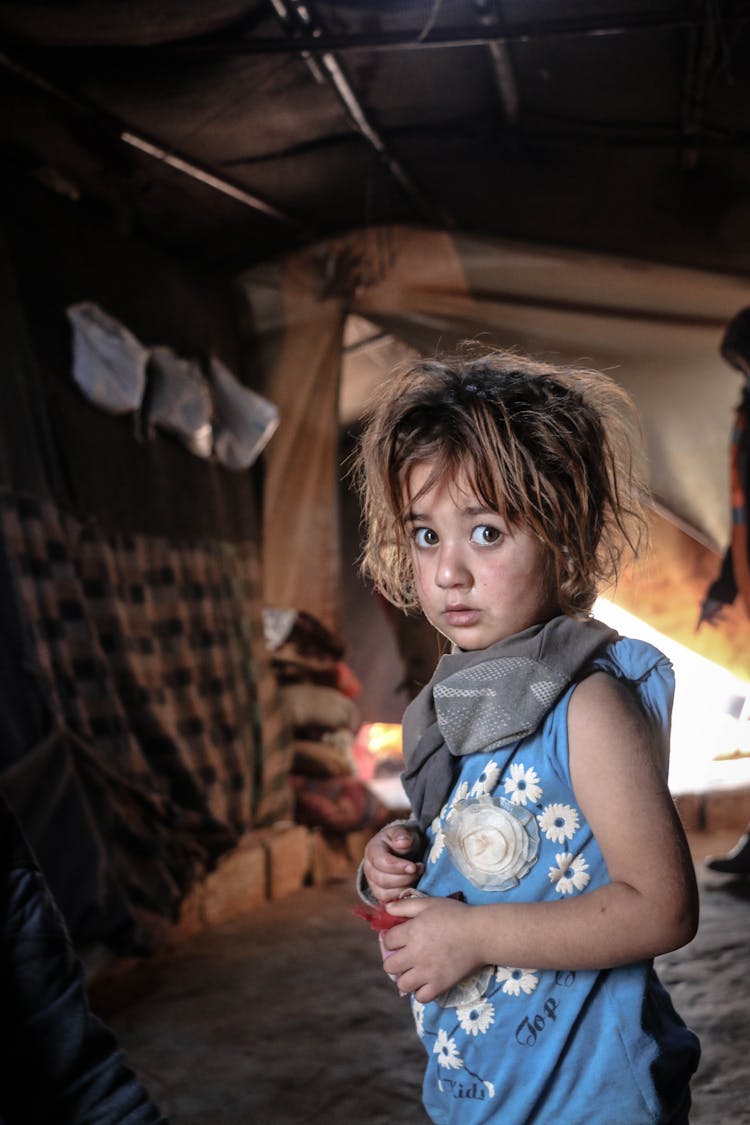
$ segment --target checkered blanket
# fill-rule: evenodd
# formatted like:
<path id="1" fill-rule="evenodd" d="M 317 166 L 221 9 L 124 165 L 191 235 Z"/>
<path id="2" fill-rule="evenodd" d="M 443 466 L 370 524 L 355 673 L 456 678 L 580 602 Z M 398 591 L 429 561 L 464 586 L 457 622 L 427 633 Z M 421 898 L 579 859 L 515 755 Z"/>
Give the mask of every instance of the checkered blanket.
<path id="1" fill-rule="evenodd" d="M 254 544 L 211 541 L 175 543 L 159 537 L 112 535 L 48 503 L 0 492 L 2 531 L 17 602 L 28 629 L 31 666 L 49 706 L 52 730 L 43 746 L 30 747 L 21 762 L 1 763 L 0 783 L 10 799 L 30 807 L 17 810 L 39 853 L 46 853 L 55 872 L 46 871 L 64 911 L 86 938 L 114 926 L 132 946 L 152 945 L 195 877 L 246 830 L 291 815 L 292 799 L 288 778 L 291 748 L 279 706 L 277 685 L 267 659 L 262 628 L 258 562 Z M 76 878 L 59 851 L 88 857 L 94 873 Z M 96 903 L 81 901 L 80 884 L 96 888 Z M 48 793 L 53 777 L 60 792 L 57 806 Z M 34 816 L 43 790 L 47 816 Z"/>

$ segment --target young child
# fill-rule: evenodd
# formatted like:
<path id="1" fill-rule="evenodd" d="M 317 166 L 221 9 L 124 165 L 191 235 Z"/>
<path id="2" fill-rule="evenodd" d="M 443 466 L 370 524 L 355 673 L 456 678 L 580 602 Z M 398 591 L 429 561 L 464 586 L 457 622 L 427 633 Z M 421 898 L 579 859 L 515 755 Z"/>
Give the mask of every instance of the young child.
<path id="1" fill-rule="evenodd" d="M 367 846 L 359 885 L 362 895 L 400 921 L 381 935 L 387 969 L 411 1000 L 416 1027 L 428 1056 L 422 1099 L 432 1122 L 468 1125 L 635 1125 L 688 1122 L 689 1082 L 700 1055 L 697 1039 L 676 1014 L 653 969 L 652 958 L 689 942 L 697 930 L 698 906 L 693 865 L 666 782 L 673 678 L 667 658 L 648 644 L 621 637 L 589 616 L 598 589 L 614 580 L 626 555 L 637 555 L 644 525 L 632 452 L 633 411 L 627 395 L 603 374 L 560 369 L 511 354 L 420 363 L 387 383 L 364 431 L 357 464 L 368 531 L 363 565 L 386 596 L 402 608 L 416 604 L 454 647 L 404 715 L 405 784 L 414 818 L 385 827 Z"/>

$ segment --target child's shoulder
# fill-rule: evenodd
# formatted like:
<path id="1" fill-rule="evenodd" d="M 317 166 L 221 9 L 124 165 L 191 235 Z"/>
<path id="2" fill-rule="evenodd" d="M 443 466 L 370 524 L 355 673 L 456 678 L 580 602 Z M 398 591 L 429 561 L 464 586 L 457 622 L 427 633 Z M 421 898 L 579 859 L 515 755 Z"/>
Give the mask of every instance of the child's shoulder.
<path id="1" fill-rule="evenodd" d="M 571 693 L 566 717 L 566 728 L 571 741 L 576 741 L 581 734 L 598 737 L 606 740 L 613 727 L 630 726 L 636 728 L 643 725 L 644 709 L 637 695 L 626 680 L 603 669 L 597 669 L 580 681 Z"/>
<path id="2" fill-rule="evenodd" d="M 627 721 L 628 717 L 636 721 L 638 713 L 645 718 L 649 727 L 663 745 L 663 754 L 668 755 L 669 732 L 675 685 L 673 669 L 670 661 L 659 649 L 647 642 L 630 637 L 618 637 L 591 661 L 584 676 L 574 690 L 570 701 L 572 718 L 576 713 L 586 724 L 601 719 L 603 723 Z"/>
<path id="3" fill-rule="evenodd" d="M 602 671 L 617 679 L 638 683 L 645 682 L 654 676 L 672 678 L 672 664 L 663 652 L 648 642 L 630 637 L 619 636 L 593 658 L 589 667 L 589 672 Z"/>

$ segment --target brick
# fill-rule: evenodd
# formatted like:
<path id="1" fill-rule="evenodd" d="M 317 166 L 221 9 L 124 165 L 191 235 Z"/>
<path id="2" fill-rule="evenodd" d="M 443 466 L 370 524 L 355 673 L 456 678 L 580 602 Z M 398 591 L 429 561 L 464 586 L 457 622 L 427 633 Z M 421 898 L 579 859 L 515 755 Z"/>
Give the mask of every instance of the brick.
<path id="1" fill-rule="evenodd" d="M 268 873 L 268 897 L 273 900 L 299 890 L 308 880 L 312 868 L 311 832 L 303 826 L 284 822 L 263 832 L 263 844 L 267 855 Z"/>
<path id="2" fill-rule="evenodd" d="M 233 852 L 219 860 L 216 869 L 208 875 L 203 885 L 203 915 L 206 926 L 216 925 L 262 905 L 268 898 L 268 871 L 266 851 L 261 841 L 251 834 Z"/>
<path id="3" fill-rule="evenodd" d="M 353 881 L 355 865 L 347 847 L 347 838 L 336 834 L 325 834 L 319 830 L 312 833 L 312 880 L 315 885 L 324 885 L 329 883 L 348 879 Z"/>

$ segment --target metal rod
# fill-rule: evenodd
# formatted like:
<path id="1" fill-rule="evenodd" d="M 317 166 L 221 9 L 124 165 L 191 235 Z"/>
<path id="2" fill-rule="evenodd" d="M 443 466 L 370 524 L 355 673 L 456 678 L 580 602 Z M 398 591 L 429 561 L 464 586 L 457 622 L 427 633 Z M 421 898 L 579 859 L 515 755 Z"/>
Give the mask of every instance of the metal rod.
<path id="1" fill-rule="evenodd" d="M 377 154 L 405 194 L 417 208 L 424 219 L 445 226 L 452 225 L 451 218 L 429 200 L 407 170 L 393 154 L 380 134 L 369 118 L 344 70 L 332 52 L 324 52 L 319 55 L 320 68 L 327 77 L 344 107 L 353 126 Z M 324 37 L 324 29 L 314 17 L 310 4 L 297 0 L 270 0 L 274 10 L 290 36 L 289 41 L 295 51 L 301 53 L 309 65 L 312 61 L 307 51 L 300 51 L 295 30 L 301 26 L 315 43 Z"/>
<path id="2" fill-rule="evenodd" d="M 127 129 L 120 132 L 120 139 L 125 143 L 199 182 L 220 192 L 285 225 L 298 226 L 295 220 L 272 204 L 235 183 L 217 175 L 208 169 L 183 156 Z"/>
<path id="3" fill-rule="evenodd" d="M 518 89 L 511 52 L 507 43 L 494 38 L 488 43 L 487 48 L 493 70 L 498 95 L 506 122 L 513 127 L 517 124 L 519 114 L 520 102 Z M 502 34 L 504 23 L 501 18 L 500 0 L 472 0 L 480 25 L 488 31 L 496 31 Z"/>
<path id="4" fill-rule="evenodd" d="M 46 94 L 97 120 L 110 132 L 115 132 L 121 141 L 199 182 L 220 192 L 282 224 L 296 229 L 305 236 L 311 236 L 302 223 L 266 200 L 224 177 L 218 175 L 210 169 L 134 130 L 84 97 L 72 93 L 54 84 L 44 76 L 22 64 L 5 53 L 0 52 L 0 65 Z"/>

